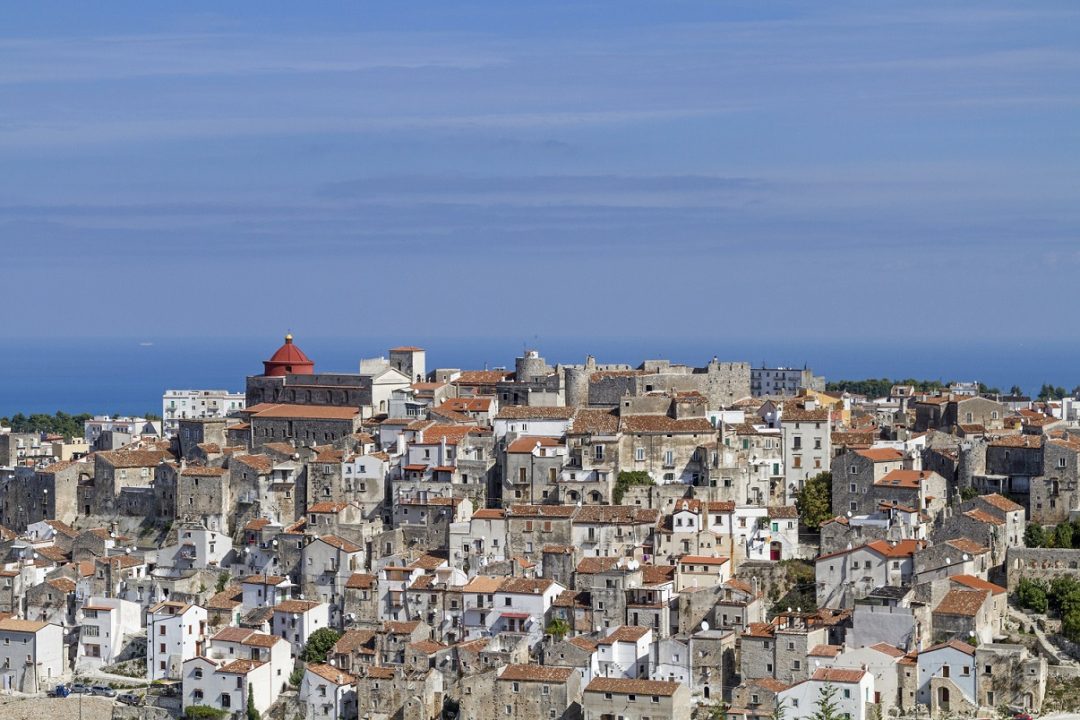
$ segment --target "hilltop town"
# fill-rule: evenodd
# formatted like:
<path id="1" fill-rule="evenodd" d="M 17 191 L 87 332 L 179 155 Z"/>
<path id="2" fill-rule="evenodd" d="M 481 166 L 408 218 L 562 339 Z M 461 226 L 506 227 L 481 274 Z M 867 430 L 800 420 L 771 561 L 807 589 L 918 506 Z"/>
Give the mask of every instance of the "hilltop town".
<path id="1" fill-rule="evenodd" d="M 289 337 L 266 361 L 254 360 L 243 391 L 166 390 L 160 419 L 100 416 L 86 420 L 82 438 L 0 429 L 0 689 L 51 716 L 85 694 L 99 717 L 421 720 L 462 719 L 657 720 L 661 718 L 871 720 L 889 717 L 1021 717 L 1080 706 L 1080 399 L 995 394 L 973 382 L 930 388 L 899 384 L 870 395 L 831 389 L 811 371 L 713 359 L 696 368 L 658 359 L 629 364 L 550 365 L 536 350 L 525 350 L 510 369 L 430 368 L 423 348 L 397 347 L 342 371 L 324 371 Z"/>

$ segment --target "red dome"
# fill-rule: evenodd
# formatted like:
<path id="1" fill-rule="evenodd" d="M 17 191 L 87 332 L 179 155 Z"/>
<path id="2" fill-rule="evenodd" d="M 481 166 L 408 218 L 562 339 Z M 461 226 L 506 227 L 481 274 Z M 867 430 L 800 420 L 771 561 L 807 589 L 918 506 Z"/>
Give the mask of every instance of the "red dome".
<path id="1" fill-rule="evenodd" d="M 285 338 L 285 342 L 274 354 L 270 360 L 264 361 L 264 376 L 284 376 L 290 374 L 314 374 L 314 364 L 293 342 L 293 337 L 289 333 Z"/>

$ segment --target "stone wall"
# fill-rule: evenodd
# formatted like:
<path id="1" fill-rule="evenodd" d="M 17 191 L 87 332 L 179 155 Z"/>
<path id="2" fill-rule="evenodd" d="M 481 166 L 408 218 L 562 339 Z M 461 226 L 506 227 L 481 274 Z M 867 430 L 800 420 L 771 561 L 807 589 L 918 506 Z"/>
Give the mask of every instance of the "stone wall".
<path id="1" fill-rule="evenodd" d="M 1080 550 L 1032 548 L 1010 548 L 1006 555 L 1006 570 L 1007 586 L 1010 591 L 1014 590 L 1021 578 L 1049 580 L 1062 576 L 1077 576 L 1080 572 Z"/>

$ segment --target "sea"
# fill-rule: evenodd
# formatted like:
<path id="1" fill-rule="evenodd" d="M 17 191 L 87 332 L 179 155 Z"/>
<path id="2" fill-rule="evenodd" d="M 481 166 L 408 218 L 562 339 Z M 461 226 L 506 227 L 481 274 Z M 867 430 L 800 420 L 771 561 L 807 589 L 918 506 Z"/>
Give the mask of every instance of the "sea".
<path id="1" fill-rule="evenodd" d="M 724 361 L 745 361 L 757 366 L 807 367 L 829 379 L 906 378 L 977 381 L 1007 389 L 1014 384 L 1033 394 L 1044 382 L 1071 389 L 1080 383 L 1080 371 L 1074 363 L 1080 343 L 1060 342 L 904 343 L 852 339 L 844 341 L 777 342 L 770 340 L 720 340 L 701 337 L 680 339 L 640 337 L 590 337 L 508 338 L 488 337 L 298 337 L 296 342 L 315 362 L 317 372 L 356 372 L 361 358 L 384 356 L 390 347 L 405 344 L 423 346 L 427 351 L 427 367 L 474 369 L 511 367 L 526 348 L 536 348 L 549 363 L 581 363 L 589 353 L 600 363 L 638 364 L 645 359 L 664 358 L 701 367 L 715 356 Z M 243 390 L 246 376 L 262 372 L 262 362 L 281 345 L 281 337 L 188 338 L 140 336 L 115 338 L 6 339 L 0 342 L 0 415 L 56 412 L 130 415 L 161 412 L 161 397 L 165 389 L 212 389 Z"/>

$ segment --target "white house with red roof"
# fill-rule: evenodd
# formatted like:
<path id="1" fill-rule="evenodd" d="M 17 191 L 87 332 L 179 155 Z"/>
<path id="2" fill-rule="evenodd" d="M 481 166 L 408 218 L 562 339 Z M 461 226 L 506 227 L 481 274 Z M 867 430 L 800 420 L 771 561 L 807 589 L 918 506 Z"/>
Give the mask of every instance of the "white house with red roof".
<path id="1" fill-rule="evenodd" d="M 351 718 L 356 716 L 356 677 L 329 664 L 307 664 L 299 691 L 299 702 L 305 708 L 307 720 L 336 720 L 340 718 Z"/>
<path id="2" fill-rule="evenodd" d="M 280 602 L 274 607 L 271 625 L 272 634 L 285 638 L 291 644 L 294 656 L 300 655 L 309 637 L 317 630 L 328 627 L 330 622 L 329 604 L 308 600 L 293 599 Z"/>
<path id="3" fill-rule="evenodd" d="M 777 694 L 777 704 L 784 704 L 786 720 L 807 720 L 813 717 L 818 708 L 822 690 L 828 686 L 835 689 L 834 699 L 837 715 L 852 720 L 868 720 L 867 704 L 874 702 L 875 692 L 875 679 L 871 673 L 859 668 L 819 667 L 809 679 L 795 684 Z"/>
<path id="4" fill-rule="evenodd" d="M 180 677 L 183 662 L 203 654 L 207 625 L 207 610 L 201 606 L 170 600 L 158 603 L 147 610 L 147 678 L 151 680 Z"/>
<path id="5" fill-rule="evenodd" d="M 260 714 L 264 713 L 272 706 L 280 691 L 281 684 L 274 675 L 271 663 L 251 658 L 228 659 L 199 656 L 184 661 L 181 672 L 182 688 L 182 707 L 206 706 L 226 711 L 230 716 L 243 715 L 247 710 L 249 694 L 255 707 Z"/>
<path id="6" fill-rule="evenodd" d="M 958 639 L 924 649 L 917 655 L 917 703 L 930 706 L 932 712 L 961 712 L 975 709 L 977 673 L 975 648 Z"/>
<path id="7" fill-rule="evenodd" d="M 449 551 L 452 565 L 461 568 L 468 564 L 468 573 L 470 577 L 482 571 L 482 568 L 491 563 L 501 562 L 507 559 L 507 529 L 506 510 L 499 508 L 484 508 L 472 511 L 470 515 L 450 524 L 449 537 Z"/>
<path id="8" fill-rule="evenodd" d="M 870 591 L 884 586 L 899 587 L 910 584 L 914 575 L 914 553 L 924 545 L 923 541 L 905 540 L 897 542 L 875 540 L 867 544 L 818 557 L 815 562 L 816 590 L 818 606 L 836 608 L 852 607 L 855 600 L 866 596 Z"/>
<path id="9" fill-rule="evenodd" d="M 639 678 L 648 678 L 651 671 L 652 659 L 653 633 L 650 627 L 623 625 L 611 629 L 609 633 L 597 642 L 597 660 L 599 664 L 599 674 L 604 677 Z"/>
<path id="10" fill-rule="evenodd" d="M 95 668 L 114 663 L 123 646 L 126 635 L 138 633 L 142 626 L 142 609 L 138 603 L 116 598 L 90 597 L 79 610 L 80 635 L 77 653 L 76 667 Z"/>
<path id="11" fill-rule="evenodd" d="M 832 655 L 824 654 L 814 655 L 814 662 L 820 667 L 851 668 L 861 668 L 872 674 L 874 678 L 873 703 L 882 705 L 882 717 L 888 716 L 891 708 L 897 707 L 899 688 L 899 676 L 898 662 L 905 656 L 905 652 L 885 642 L 857 648 L 844 648 L 838 654 Z"/>

